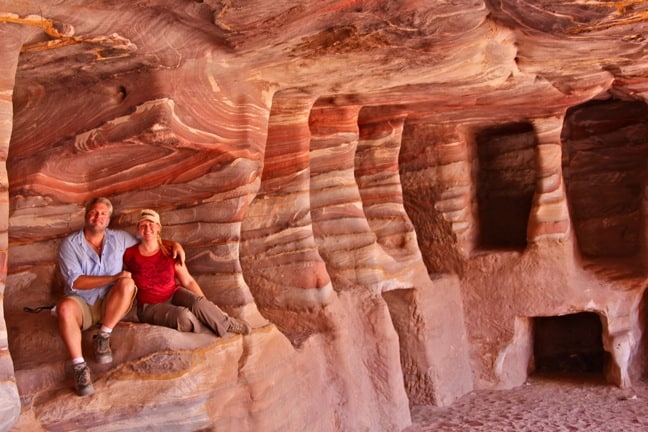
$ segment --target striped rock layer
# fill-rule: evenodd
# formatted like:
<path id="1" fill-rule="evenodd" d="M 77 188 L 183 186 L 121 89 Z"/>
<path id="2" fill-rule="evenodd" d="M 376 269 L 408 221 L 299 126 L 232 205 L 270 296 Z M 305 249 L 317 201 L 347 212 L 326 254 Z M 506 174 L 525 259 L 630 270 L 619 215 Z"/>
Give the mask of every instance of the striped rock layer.
<path id="1" fill-rule="evenodd" d="M 0 298 L 0 430 L 111 430 L 400 431 L 411 423 L 409 406 L 420 404 L 448 405 L 474 389 L 505 389 L 520 385 L 541 365 L 540 318 L 592 316 L 600 325 L 595 336 L 606 359 L 600 369 L 610 384 L 627 387 L 646 370 L 644 293 L 648 271 L 648 48 L 648 5 L 644 2 L 423 1 L 256 0 L 115 2 L 106 0 L 0 1 Z M 117 210 L 111 225 L 133 232 L 138 210 L 152 207 L 161 213 L 164 237 L 183 243 L 189 267 L 208 297 L 230 314 L 247 319 L 254 328 L 250 336 L 214 337 L 211 333 L 185 334 L 136 322 L 132 315 L 114 329 L 112 365 L 90 363 L 97 392 L 83 399 L 74 395 L 65 349 L 50 313 L 26 314 L 22 308 L 53 303 L 62 293 L 55 266 L 60 240 L 83 225 L 84 203 L 93 196 L 109 196 Z M 89 359 L 93 334 L 83 335 Z"/>

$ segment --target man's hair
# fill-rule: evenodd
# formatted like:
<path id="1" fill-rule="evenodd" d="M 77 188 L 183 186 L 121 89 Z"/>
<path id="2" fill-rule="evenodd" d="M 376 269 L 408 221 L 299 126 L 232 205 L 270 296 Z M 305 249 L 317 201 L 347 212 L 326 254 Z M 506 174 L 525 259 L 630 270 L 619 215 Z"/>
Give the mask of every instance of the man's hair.
<path id="1" fill-rule="evenodd" d="M 113 212 L 113 207 L 111 202 L 108 198 L 102 197 L 96 197 L 92 199 L 91 199 L 86 205 L 85 209 L 86 213 L 97 203 L 101 203 L 107 206 L 109 211 L 110 216 L 112 216 Z"/>

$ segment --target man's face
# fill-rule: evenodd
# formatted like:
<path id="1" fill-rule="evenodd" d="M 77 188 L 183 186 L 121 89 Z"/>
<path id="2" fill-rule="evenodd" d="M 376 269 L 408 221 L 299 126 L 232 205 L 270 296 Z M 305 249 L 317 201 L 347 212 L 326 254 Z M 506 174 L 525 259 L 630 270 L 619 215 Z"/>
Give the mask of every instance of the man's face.
<path id="1" fill-rule="evenodd" d="M 86 214 L 85 218 L 86 222 L 86 227 L 95 231 L 101 231 L 105 230 L 108 226 L 110 222 L 110 216 L 109 208 L 105 204 L 101 203 L 95 203 Z"/>

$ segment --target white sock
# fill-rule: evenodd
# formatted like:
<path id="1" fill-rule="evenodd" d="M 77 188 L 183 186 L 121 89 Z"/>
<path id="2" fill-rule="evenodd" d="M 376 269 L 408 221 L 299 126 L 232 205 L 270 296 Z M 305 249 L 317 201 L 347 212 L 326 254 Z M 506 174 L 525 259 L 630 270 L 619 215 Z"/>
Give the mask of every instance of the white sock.
<path id="1" fill-rule="evenodd" d="M 85 361 L 83 357 L 79 357 L 71 359 L 72 365 L 76 365 L 84 362 Z"/>
<path id="2" fill-rule="evenodd" d="M 102 325 L 99 331 L 107 334 L 111 334 L 112 330 L 112 328 L 107 327 L 103 325 Z"/>

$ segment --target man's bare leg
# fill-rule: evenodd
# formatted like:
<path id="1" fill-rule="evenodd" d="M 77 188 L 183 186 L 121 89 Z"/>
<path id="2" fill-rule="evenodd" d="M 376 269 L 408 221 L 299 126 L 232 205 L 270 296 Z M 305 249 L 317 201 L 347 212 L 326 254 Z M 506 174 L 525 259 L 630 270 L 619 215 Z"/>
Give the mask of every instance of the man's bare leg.
<path id="1" fill-rule="evenodd" d="M 72 363 L 72 370 L 74 377 L 74 383 L 76 391 L 79 396 L 84 396 L 94 393 L 94 389 L 91 378 L 89 369 L 83 357 L 82 350 L 82 333 L 83 313 L 78 303 L 70 298 L 62 298 L 57 305 L 57 311 L 60 334 L 68 350 Z"/>
<path id="2" fill-rule="evenodd" d="M 57 305 L 57 310 L 59 329 L 62 338 L 66 346 L 71 359 L 83 358 L 82 349 L 82 330 L 81 330 L 83 319 L 82 312 L 77 302 L 69 298 L 62 298 Z"/>
<path id="3" fill-rule="evenodd" d="M 111 329 L 115 327 L 120 320 L 127 314 L 132 305 L 135 294 L 135 284 L 132 278 L 119 278 L 110 290 L 105 301 L 105 310 L 102 322 L 103 326 Z"/>
<path id="4" fill-rule="evenodd" d="M 110 337 L 112 330 L 117 324 L 128 312 L 132 304 L 135 293 L 135 285 L 133 280 L 129 278 L 119 278 L 110 290 L 105 300 L 104 306 L 105 308 L 100 331 L 95 337 L 94 341 L 95 353 L 95 358 L 98 363 L 108 363 L 112 362 L 112 353 L 110 345 Z"/>

